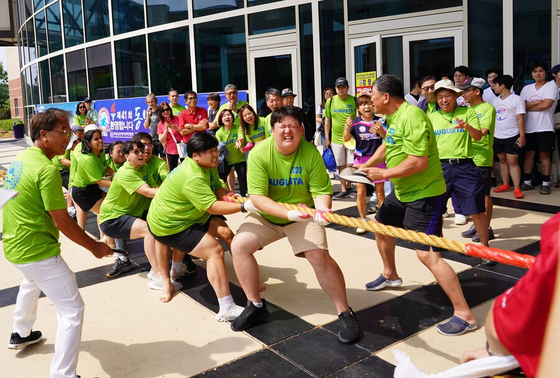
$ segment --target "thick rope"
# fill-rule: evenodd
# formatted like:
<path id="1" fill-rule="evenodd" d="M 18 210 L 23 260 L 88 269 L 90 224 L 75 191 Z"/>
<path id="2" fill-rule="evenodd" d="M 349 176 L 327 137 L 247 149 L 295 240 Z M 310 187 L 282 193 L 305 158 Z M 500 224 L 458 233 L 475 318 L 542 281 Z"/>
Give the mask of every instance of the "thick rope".
<path id="1" fill-rule="evenodd" d="M 354 228 L 361 228 L 371 232 L 425 245 L 442 248 L 443 249 L 471 256 L 495 261 L 501 263 L 525 268 L 529 268 L 533 265 L 535 257 L 529 255 L 519 254 L 515 252 L 471 244 L 466 244 L 445 238 L 405 229 L 385 225 L 371 221 L 366 221 L 359 219 L 333 213 L 323 213 L 328 220 L 333 223 Z M 297 210 L 313 217 L 315 210 L 312 208 L 277 202 L 288 210 Z M 230 197 L 231 200 L 241 203 L 248 201 L 248 198 L 242 197 Z"/>

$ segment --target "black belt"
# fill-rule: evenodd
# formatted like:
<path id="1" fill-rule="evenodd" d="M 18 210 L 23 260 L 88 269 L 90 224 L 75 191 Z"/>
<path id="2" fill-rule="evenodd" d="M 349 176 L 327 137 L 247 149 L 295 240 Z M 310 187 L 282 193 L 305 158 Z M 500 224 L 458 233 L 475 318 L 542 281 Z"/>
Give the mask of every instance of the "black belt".
<path id="1" fill-rule="evenodd" d="M 455 158 L 453 159 L 440 159 L 441 163 L 445 163 L 455 165 L 459 165 L 463 164 L 472 163 L 473 161 L 473 159 L 467 158 L 458 159 L 460 158 Z"/>

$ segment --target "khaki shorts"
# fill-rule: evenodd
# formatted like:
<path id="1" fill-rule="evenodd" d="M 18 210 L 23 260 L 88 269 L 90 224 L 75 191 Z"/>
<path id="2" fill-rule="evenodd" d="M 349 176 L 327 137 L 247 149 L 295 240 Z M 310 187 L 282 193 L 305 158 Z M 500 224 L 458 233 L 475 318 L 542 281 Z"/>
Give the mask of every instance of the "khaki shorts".
<path id="1" fill-rule="evenodd" d="M 312 250 L 328 250 L 325 228 L 318 225 L 310 218 L 304 221 L 295 222 L 282 226 L 277 225 L 270 222 L 260 215 L 255 213 L 247 214 L 244 222 L 239 228 L 237 232 L 245 232 L 260 244 L 261 248 L 285 237 L 287 237 L 295 255 Z"/>
<path id="2" fill-rule="evenodd" d="M 337 166 L 339 167 L 343 166 L 352 165 L 354 158 L 354 151 L 347 148 L 342 144 L 331 143 L 331 148 L 333 152 Z"/>

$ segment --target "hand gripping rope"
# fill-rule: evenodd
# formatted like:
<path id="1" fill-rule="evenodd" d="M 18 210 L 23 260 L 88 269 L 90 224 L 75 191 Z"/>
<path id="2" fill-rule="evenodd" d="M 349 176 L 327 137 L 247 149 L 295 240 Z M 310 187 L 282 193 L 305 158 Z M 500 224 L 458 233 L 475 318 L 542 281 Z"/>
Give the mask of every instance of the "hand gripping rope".
<path id="1" fill-rule="evenodd" d="M 371 232 L 377 233 L 408 241 L 436 247 L 474 257 L 495 261 L 504 264 L 511 265 L 523 268 L 530 268 L 534 264 L 535 256 L 521 254 L 511 251 L 504 250 L 472 244 L 465 244 L 445 238 L 395 227 L 372 222 L 333 213 L 322 213 L 332 223 L 355 228 L 359 227 Z M 297 210 L 313 216 L 315 209 L 284 203 L 278 203 L 288 210 Z M 230 197 L 231 201 L 241 203 L 248 201 L 247 197 Z"/>

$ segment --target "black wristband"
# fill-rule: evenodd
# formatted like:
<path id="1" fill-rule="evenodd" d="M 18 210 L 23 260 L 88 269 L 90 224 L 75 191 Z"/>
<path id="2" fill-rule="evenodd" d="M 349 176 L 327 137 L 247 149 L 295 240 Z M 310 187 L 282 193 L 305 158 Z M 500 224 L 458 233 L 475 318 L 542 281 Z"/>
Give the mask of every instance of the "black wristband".
<path id="1" fill-rule="evenodd" d="M 242 213 L 246 213 L 247 211 L 245 208 L 245 206 L 243 202 L 241 205 L 241 211 Z"/>
<path id="2" fill-rule="evenodd" d="M 490 350 L 489 348 L 489 344 L 487 340 L 485 345 L 486 349 L 486 350 L 489 356 L 493 356 L 493 355 Z"/>

